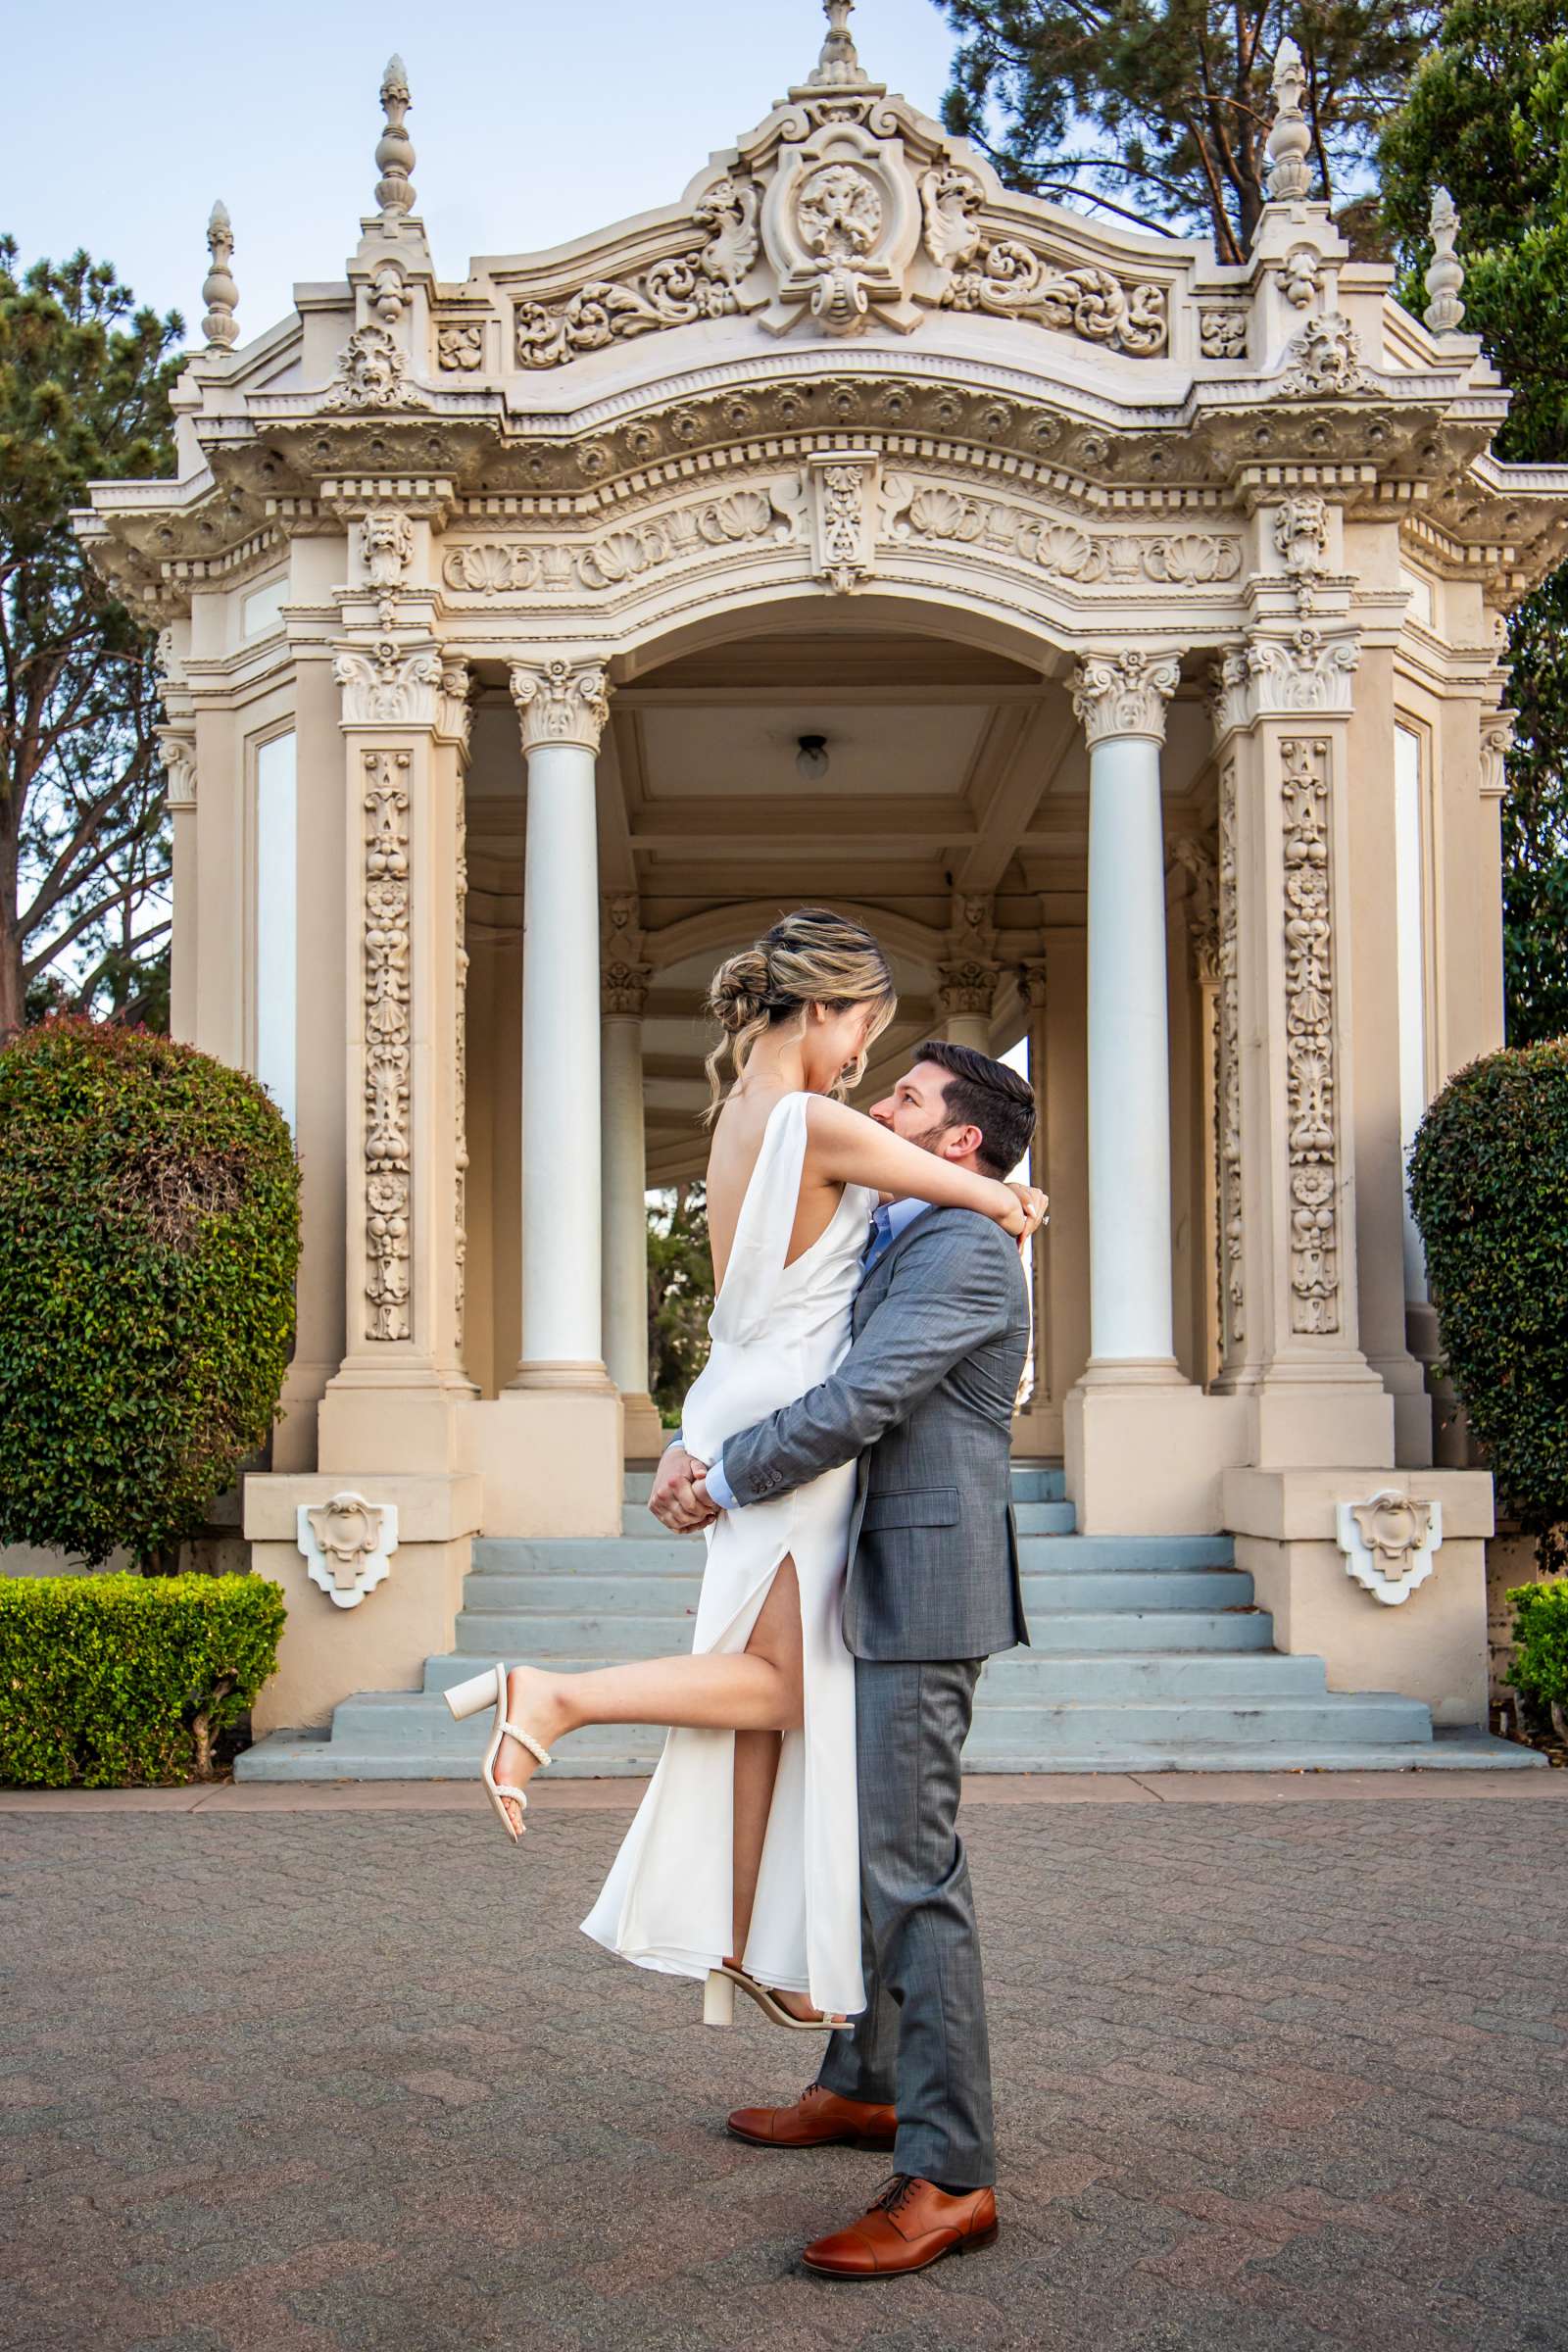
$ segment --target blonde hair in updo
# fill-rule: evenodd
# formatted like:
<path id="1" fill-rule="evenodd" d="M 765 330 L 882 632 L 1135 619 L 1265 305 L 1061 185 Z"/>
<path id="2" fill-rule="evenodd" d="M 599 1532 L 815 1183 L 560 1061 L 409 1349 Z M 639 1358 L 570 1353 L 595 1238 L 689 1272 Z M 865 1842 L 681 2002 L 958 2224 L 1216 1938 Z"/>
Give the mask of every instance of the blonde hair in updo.
<path id="1" fill-rule="evenodd" d="M 892 1019 L 897 1001 L 892 972 L 880 944 L 863 925 L 822 908 L 807 906 L 783 918 L 754 945 L 718 966 L 710 985 L 705 1007 L 724 1033 L 705 1062 L 711 1092 L 706 1121 L 715 1116 L 722 1094 L 721 1064 L 727 1052 L 738 1082 L 757 1039 L 783 1021 L 795 1019 L 803 1035 L 809 1006 L 816 1002 L 837 1012 L 866 1002 L 878 1008 L 860 1056 L 830 1091 L 841 1098 L 860 1081 L 870 1045 Z"/>

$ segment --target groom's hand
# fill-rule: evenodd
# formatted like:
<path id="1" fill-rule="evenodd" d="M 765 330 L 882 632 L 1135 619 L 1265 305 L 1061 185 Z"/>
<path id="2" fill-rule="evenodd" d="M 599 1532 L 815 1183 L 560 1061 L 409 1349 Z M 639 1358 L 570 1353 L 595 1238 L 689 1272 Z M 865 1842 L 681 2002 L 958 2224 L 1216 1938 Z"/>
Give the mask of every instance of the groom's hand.
<path id="1" fill-rule="evenodd" d="M 698 1484 L 708 1468 L 677 1444 L 668 1447 L 661 1459 L 650 1499 L 650 1508 L 661 1524 L 679 1534 L 696 1531 L 715 1519 L 720 1514 Z"/>

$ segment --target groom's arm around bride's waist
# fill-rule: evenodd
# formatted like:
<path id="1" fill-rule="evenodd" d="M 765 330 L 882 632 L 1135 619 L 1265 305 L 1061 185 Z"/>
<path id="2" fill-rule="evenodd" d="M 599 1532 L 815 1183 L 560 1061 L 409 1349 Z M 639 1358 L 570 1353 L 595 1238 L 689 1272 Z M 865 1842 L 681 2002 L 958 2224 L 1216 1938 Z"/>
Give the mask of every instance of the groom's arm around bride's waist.
<path id="1" fill-rule="evenodd" d="M 885 1294 L 871 1309 L 837 1372 L 802 1397 L 726 1441 L 722 1454 L 723 1477 L 742 1505 L 789 1492 L 865 1451 L 890 1428 L 902 1422 L 955 1366 L 1027 1320 L 1027 1294 L 1015 1246 L 996 1223 L 954 1209 L 929 1218 L 905 1244 L 891 1269 Z M 999 1393 L 999 1410 L 1011 1406 Z"/>

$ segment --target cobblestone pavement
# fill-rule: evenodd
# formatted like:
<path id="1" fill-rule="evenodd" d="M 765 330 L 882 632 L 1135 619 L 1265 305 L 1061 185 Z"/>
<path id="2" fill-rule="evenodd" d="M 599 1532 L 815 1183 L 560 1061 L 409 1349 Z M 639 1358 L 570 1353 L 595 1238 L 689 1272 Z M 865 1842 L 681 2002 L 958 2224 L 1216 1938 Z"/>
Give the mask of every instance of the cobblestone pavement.
<path id="1" fill-rule="evenodd" d="M 797 2042 L 749 2019 L 727 2035 L 700 2028 L 695 1989 L 612 1963 L 574 1932 L 627 1817 L 623 1809 L 539 1809 L 522 1854 L 505 1848 L 476 1800 L 471 1811 L 8 1813 L 0 1823 L 4 1988 L 0 2084 L 1 2345 L 115 2352 L 802 2352 L 971 2346 L 1476 2352 L 1567 2346 L 1568 1806 L 1449 1800 L 968 1805 L 966 1813 L 988 1960 L 1002 2149 L 1002 2239 L 983 2256 L 857 2292 L 801 2273 L 799 2246 L 867 2203 L 886 2159 L 839 2150 L 776 2156 L 728 2139 L 721 2119 L 733 2103 L 793 2095 L 810 2069 Z"/>

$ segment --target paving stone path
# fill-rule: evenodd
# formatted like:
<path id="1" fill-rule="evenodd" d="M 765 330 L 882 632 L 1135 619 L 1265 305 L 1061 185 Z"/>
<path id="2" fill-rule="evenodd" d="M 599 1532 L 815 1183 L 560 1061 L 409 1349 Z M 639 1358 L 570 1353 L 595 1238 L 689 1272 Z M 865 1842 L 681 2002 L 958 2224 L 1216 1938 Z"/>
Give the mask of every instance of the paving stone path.
<path id="1" fill-rule="evenodd" d="M 748 2020 L 727 2035 L 702 2030 L 692 1989 L 611 1962 L 574 1933 L 627 1818 L 623 1809 L 538 1808 L 524 1853 L 512 1856 L 480 1811 L 8 1812 L 0 1821 L 0 2345 L 28 2352 L 919 2352 L 936 2346 L 1496 2352 L 1568 2345 L 1568 1805 L 1409 1798 L 1400 1801 L 970 1803 L 966 1815 L 989 1967 L 1003 2165 L 999 2245 L 911 2280 L 851 2290 L 802 2274 L 798 2248 L 867 2202 L 886 2160 L 843 2151 L 772 2157 L 723 2134 L 728 2106 L 794 2093 L 810 2070 L 796 2041 Z"/>

